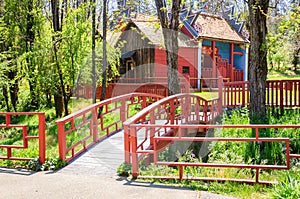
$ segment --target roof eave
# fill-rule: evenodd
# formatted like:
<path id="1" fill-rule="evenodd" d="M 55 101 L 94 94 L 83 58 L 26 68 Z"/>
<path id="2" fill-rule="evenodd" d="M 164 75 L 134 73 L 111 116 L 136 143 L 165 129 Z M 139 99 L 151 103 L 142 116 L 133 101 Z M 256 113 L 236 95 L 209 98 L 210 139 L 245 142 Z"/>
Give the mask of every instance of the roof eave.
<path id="1" fill-rule="evenodd" d="M 223 42 L 228 43 L 240 44 L 244 44 L 248 42 L 245 41 L 231 40 L 220 38 L 209 37 L 203 36 L 199 36 L 199 39 L 201 39 L 215 41 Z"/>

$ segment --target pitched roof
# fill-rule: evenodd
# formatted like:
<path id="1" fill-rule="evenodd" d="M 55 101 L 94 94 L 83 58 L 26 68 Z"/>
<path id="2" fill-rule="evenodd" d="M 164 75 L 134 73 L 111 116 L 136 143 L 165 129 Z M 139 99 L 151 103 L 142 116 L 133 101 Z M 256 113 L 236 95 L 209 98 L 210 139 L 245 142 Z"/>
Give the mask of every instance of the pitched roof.
<path id="1" fill-rule="evenodd" d="M 117 44 L 122 33 L 121 31 L 108 31 L 107 34 L 107 39 L 108 43 L 112 46 L 116 46 L 116 44 Z"/>
<path id="2" fill-rule="evenodd" d="M 150 40 L 152 44 L 157 45 L 161 45 L 162 47 L 164 43 L 162 30 L 160 26 L 154 26 L 156 25 L 152 22 L 147 22 L 135 21 L 133 22 L 142 33 Z M 190 38 L 188 37 L 184 34 L 180 32 L 179 31 L 178 38 L 178 43 L 179 47 L 196 47 L 196 43 Z"/>
<path id="3" fill-rule="evenodd" d="M 227 20 L 219 16 L 209 14 L 205 13 L 201 13 L 194 24 L 195 29 L 198 30 L 199 37 L 203 39 L 207 39 L 224 41 L 238 43 L 245 43 L 245 41 L 237 32 L 227 21 Z"/>

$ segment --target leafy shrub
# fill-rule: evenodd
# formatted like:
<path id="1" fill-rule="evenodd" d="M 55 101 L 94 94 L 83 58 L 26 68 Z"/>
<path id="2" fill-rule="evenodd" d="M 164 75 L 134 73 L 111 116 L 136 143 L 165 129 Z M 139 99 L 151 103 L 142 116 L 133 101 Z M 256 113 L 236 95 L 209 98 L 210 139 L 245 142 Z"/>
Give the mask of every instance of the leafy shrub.
<path id="1" fill-rule="evenodd" d="M 131 164 L 128 164 L 124 162 L 125 163 L 123 163 L 120 165 L 119 166 L 117 169 L 117 173 L 119 176 L 128 177 L 130 175 L 131 171 L 131 166 L 132 168 Z"/>
<path id="2" fill-rule="evenodd" d="M 274 189 L 272 193 L 272 197 L 278 199 L 293 199 L 300 198 L 300 180 L 298 180 L 291 176 L 290 173 L 287 173 L 284 180 L 274 187 Z"/>
<path id="3" fill-rule="evenodd" d="M 53 170 L 57 170 L 65 166 L 66 166 L 67 163 L 66 162 L 59 159 L 60 158 L 55 158 L 46 160 L 44 164 L 40 164 L 39 158 L 32 159 L 34 160 L 29 161 L 27 168 L 34 171 L 42 171 Z"/>

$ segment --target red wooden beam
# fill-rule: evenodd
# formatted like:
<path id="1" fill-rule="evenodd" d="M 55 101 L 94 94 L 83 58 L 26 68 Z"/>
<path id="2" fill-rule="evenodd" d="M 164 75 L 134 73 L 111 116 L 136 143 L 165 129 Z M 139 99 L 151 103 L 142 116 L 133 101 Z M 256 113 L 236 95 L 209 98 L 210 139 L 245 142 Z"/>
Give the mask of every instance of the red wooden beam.
<path id="1" fill-rule="evenodd" d="M 213 40 L 211 46 L 212 44 L 212 55 L 211 53 L 212 61 L 212 65 L 213 63 L 212 69 L 213 67 L 212 76 L 213 78 L 217 78 L 217 69 L 216 65 L 215 54 L 216 42 L 214 41 Z"/>

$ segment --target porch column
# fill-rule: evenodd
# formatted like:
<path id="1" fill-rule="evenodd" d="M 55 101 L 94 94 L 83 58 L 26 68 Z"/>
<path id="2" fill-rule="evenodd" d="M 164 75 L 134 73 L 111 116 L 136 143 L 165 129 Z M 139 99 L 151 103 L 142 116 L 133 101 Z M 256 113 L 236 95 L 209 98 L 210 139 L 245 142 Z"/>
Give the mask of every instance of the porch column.
<path id="1" fill-rule="evenodd" d="M 216 64 L 215 55 L 216 42 L 214 41 L 212 41 L 212 57 L 211 55 L 212 59 L 212 64 L 213 62 L 212 71 L 212 78 L 217 78 L 217 68 Z"/>
<path id="2" fill-rule="evenodd" d="M 200 89 L 201 87 L 201 73 L 202 65 L 201 67 L 202 61 L 202 40 L 201 38 L 198 42 L 198 64 L 197 62 L 198 67 L 196 68 L 198 68 L 198 72 L 197 77 L 198 78 L 197 83 L 197 88 Z"/>
<path id="3" fill-rule="evenodd" d="M 234 44 L 232 43 L 230 43 L 230 81 L 234 81 L 233 67 L 234 63 Z"/>
<path id="4" fill-rule="evenodd" d="M 250 47 L 246 46 L 245 61 L 244 76 L 244 81 L 248 81 L 248 72 L 249 58 L 249 48 Z"/>

